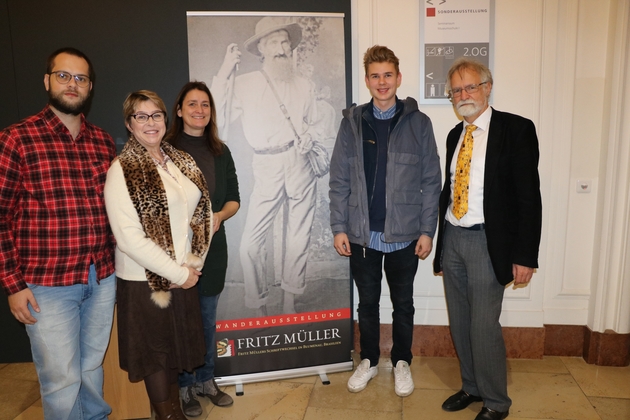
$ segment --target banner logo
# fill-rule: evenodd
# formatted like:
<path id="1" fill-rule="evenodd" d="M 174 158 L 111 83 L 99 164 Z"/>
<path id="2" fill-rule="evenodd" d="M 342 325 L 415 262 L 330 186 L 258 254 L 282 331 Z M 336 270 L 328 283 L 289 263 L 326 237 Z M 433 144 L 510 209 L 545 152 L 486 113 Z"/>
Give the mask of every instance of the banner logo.
<path id="1" fill-rule="evenodd" d="M 217 357 L 229 357 L 236 356 L 236 348 L 233 340 L 226 339 L 218 340 L 216 344 Z"/>

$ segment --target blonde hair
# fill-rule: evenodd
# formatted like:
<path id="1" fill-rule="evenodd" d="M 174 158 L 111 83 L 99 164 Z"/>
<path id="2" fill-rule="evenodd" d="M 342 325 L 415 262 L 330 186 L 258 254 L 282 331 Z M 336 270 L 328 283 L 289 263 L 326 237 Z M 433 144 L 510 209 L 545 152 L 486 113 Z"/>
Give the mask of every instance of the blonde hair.
<path id="1" fill-rule="evenodd" d="M 388 62 L 393 64 L 397 73 L 399 73 L 399 60 L 392 50 L 384 46 L 374 45 L 366 50 L 363 61 L 366 77 L 368 74 L 368 69 L 369 65 L 375 62 L 378 63 Z"/>
<path id="2" fill-rule="evenodd" d="M 129 94 L 126 98 L 123 104 L 123 115 L 125 123 L 129 123 L 132 116 L 135 112 L 140 103 L 147 101 L 153 102 L 164 114 L 165 122 L 168 114 L 164 102 L 155 92 L 147 90 L 139 90 Z"/>

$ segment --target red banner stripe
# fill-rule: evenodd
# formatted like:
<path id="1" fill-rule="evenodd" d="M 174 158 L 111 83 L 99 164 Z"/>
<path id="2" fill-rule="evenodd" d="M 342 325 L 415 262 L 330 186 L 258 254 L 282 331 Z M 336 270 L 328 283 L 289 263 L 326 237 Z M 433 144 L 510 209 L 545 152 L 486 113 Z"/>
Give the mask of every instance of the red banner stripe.
<path id="1" fill-rule="evenodd" d="M 341 308 L 339 309 L 326 310 L 293 314 L 287 314 L 263 317 L 238 319 L 232 320 L 217 320 L 216 327 L 217 332 L 233 331 L 240 330 L 264 328 L 290 325 L 294 325 L 317 322 L 321 322 L 344 319 L 348 319 L 352 316 L 350 308 Z"/>

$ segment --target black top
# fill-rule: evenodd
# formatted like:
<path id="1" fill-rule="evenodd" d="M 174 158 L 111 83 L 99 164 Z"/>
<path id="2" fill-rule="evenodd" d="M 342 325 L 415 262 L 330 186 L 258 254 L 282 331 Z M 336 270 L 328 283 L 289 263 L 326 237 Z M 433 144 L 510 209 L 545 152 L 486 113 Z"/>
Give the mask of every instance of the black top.
<path id="1" fill-rule="evenodd" d="M 372 190 L 368 190 L 370 230 L 377 232 L 384 232 L 384 228 L 386 213 L 386 174 L 389 126 L 391 119 L 384 120 L 374 119 L 374 126 L 376 133 L 376 145 L 377 151 L 373 179 L 373 186 Z"/>
<path id="2" fill-rule="evenodd" d="M 177 143 L 178 147 L 187 152 L 194 158 L 206 178 L 211 197 L 213 213 L 221 210 L 226 202 L 231 201 L 240 202 L 238 183 L 234 162 L 229 148 L 223 144 L 223 153 L 218 156 L 213 156 L 206 144 L 206 138 L 194 137 L 181 132 Z M 214 234 L 201 276 L 198 283 L 199 291 L 203 296 L 215 296 L 223 290 L 227 268 L 227 243 L 224 224 L 223 222 L 218 231 Z"/>
<path id="3" fill-rule="evenodd" d="M 178 146 L 183 150 L 191 155 L 195 160 L 198 166 L 201 170 L 206 180 L 208 190 L 210 197 L 214 197 L 216 185 L 215 176 L 215 162 L 207 144 L 207 141 L 205 136 L 198 137 L 189 135 L 182 131 L 178 140 Z M 213 211 L 216 211 L 213 205 Z"/>

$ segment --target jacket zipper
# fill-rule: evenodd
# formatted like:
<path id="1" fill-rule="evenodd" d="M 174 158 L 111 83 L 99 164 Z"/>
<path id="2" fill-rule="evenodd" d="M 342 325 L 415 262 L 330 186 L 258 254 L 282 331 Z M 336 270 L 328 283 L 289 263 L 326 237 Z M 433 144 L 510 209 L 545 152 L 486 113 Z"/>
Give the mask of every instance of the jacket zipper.
<path id="1" fill-rule="evenodd" d="M 362 122 L 362 114 L 363 113 L 359 114 L 359 120 L 357 125 L 351 116 L 350 120 L 353 124 L 354 123 L 357 136 L 359 142 L 358 144 L 361 152 L 361 156 L 363 154 L 362 141 L 362 136 L 363 134 L 360 125 Z M 365 259 L 365 248 L 368 244 L 364 242 L 363 247 L 363 256 Z M 359 192 L 361 192 L 363 185 L 362 186 L 360 182 L 358 186 L 360 188 Z M 357 170 L 360 174 L 359 168 L 358 170 L 359 166 L 357 163 Z M 363 225 L 365 225 L 365 219 L 363 219 Z M 355 113 L 357 109 L 358 108 L 355 108 Z M 360 193 L 359 196 L 361 195 Z"/>

